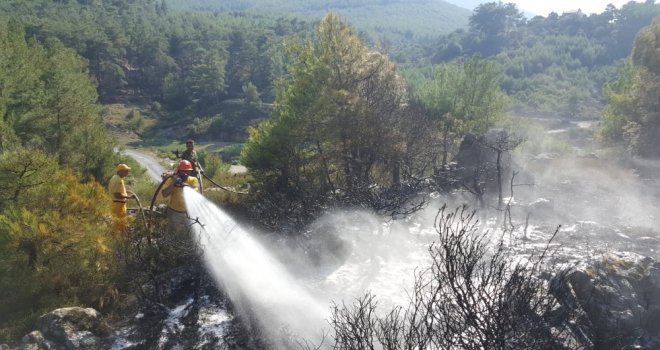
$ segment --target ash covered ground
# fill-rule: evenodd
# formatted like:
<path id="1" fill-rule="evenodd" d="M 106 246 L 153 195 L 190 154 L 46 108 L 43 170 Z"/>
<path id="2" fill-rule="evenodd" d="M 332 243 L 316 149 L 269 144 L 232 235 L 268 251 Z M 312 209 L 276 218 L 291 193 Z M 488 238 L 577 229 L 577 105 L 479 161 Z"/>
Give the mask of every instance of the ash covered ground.
<path id="1" fill-rule="evenodd" d="M 549 246 L 549 263 L 570 265 L 610 256 L 628 257 L 637 255 L 660 259 L 660 182 L 655 176 L 660 173 L 660 166 L 651 162 L 631 161 L 624 164 L 592 157 L 556 157 L 528 160 L 514 182 L 513 197 L 504 199 L 511 207 L 510 231 L 502 232 L 504 212 L 496 210 L 496 194 L 491 191 L 487 202 L 491 208 L 477 213 L 480 228 L 489 232 L 493 244 L 503 240 L 514 259 L 540 253 L 546 248 L 555 231 L 559 230 Z M 446 203 L 448 212 L 464 203 L 477 205 L 469 193 L 451 195 L 439 195 L 426 209 L 407 220 L 392 221 L 364 212 L 352 210 L 331 213 L 318 220 L 310 229 L 310 234 L 318 239 L 316 262 L 320 267 L 308 282 L 314 293 L 336 303 L 349 302 L 369 291 L 379 297 L 379 301 L 383 306 L 403 305 L 407 302 L 416 272 L 428 266 L 429 257 L 428 249 L 437 237 L 433 224 L 439 207 Z M 510 195 L 510 184 L 505 184 L 505 197 Z"/>
<path id="2" fill-rule="evenodd" d="M 622 254 L 630 252 L 658 259 L 660 255 L 660 182 L 657 177 L 660 172 L 659 164 L 649 161 L 630 161 L 623 163 L 590 157 L 586 158 L 573 157 L 530 162 L 526 170 L 534 173 L 534 186 L 514 188 L 514 193 L 521 202 L 521 206 L 532 210 L 514 210 L 514 217 L 519 221 L 526 218 L 526 213 L 531 211 L 529 222 L 532 228 L 528 237 L 532 242 L 548 240 L 548 232 L 554 232 L 553 226 L 562 225 L 554 241 L 561 246 L 561 253 L 581 259 L 608 253 Z"/>

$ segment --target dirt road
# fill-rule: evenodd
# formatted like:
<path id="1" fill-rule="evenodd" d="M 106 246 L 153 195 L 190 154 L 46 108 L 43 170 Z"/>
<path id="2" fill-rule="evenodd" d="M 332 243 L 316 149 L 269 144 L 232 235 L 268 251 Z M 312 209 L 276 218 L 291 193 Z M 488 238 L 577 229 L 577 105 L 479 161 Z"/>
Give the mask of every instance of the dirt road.
<path id="1" fill-rule="evenodd" d="M 157 183 L 161 183 L 161 173 L 165 172 L 165 168 L 159 163 L 157 159 L 150 155 L 144 152 L 133 149 L 126 149 L 123 153 L 133 158 L 137 161 L 144 167 L 147 169 L 147 173 L 152 180 Z"/>

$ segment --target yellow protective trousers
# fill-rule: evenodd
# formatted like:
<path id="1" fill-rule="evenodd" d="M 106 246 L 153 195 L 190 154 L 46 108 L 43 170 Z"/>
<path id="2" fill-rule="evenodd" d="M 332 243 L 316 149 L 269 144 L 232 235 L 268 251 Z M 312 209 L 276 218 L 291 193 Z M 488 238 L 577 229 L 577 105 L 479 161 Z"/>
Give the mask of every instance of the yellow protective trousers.
<path id="1" fill-rule="evenodd" d="M 127 202 L 113 202 L 112 205 L 111 210 L 113 225 L 114 230 L 119 233 L 127 233 Z"/>

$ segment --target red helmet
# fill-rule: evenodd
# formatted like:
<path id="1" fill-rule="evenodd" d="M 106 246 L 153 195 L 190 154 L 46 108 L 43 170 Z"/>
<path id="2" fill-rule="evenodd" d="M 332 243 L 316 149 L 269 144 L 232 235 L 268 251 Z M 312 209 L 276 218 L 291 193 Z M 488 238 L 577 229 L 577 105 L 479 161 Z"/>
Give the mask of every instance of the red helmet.
<path id="1" fill-rule="evenodd" d="M 178 170 L 183 171 L 192 171 L 193 169 L 192 163 L 190 161 L 186 160 L 182 160 L 179 162 L 178 169 Z"/>

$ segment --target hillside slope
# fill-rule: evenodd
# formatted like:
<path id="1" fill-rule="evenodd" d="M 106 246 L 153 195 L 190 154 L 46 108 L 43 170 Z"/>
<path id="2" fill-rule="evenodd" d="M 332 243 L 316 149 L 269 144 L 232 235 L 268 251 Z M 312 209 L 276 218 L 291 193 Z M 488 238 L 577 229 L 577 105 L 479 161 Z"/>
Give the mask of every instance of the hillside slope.
<path id="1" fill-rule="evenodd" d="M 483 3 L 490 2 L 487 0 L 447 0 L 447 2 L 458 6 L 464 8 L 472 10 L 476 8 L 478 6 Z"/>
<path id="2" fill-rule="evenodd" d="M 329 11 L 335 12 L 359 30 L 366 32 L 375 37 L 383 37 L 391 39 L 398 37 L 409 38 L 413 36 L 423 36 L 447 33 L 467 26 L 471 11 L 441 0 L 264 0 L 250 0 L 226 2 L 220 2 L 212 0 L 190 0 L 185 2 L 172 0 L 167 0 L 168 7 L 173 10 L 183 11 L 230 12 L 250 11 L 276 13 L 286 13 L 319 19 Z"/>

